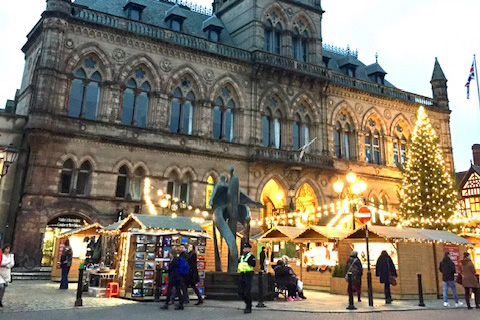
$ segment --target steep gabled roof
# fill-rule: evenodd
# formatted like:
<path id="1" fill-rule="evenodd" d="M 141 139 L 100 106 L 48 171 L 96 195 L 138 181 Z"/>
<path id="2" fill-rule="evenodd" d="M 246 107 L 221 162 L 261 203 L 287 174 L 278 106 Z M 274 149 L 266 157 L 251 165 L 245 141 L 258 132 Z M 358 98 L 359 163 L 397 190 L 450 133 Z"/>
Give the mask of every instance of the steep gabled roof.
<path id="1" fill-rule="evenodd" d="M 434 68 L 431 81 L 432 80 L 447 80 L 441 67 L 438 61 L 437 57 L 436 56 L 435 61 Z"/>

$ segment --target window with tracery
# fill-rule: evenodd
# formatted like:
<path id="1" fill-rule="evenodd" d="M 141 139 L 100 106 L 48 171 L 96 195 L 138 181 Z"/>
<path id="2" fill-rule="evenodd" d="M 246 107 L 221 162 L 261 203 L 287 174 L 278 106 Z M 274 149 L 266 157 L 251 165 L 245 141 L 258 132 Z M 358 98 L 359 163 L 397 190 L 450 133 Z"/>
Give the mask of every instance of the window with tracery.
<path id="1" fill-rule="evenodd" d="M 294 59 L 303 61 L 307 61 L 308 57 L 308 32 L 305 25 L 302 20 L 298 20 L 294 25 L 292 40 L 293 56 Z"/>
<path id="2" fill-rule="evenodd" d="M 406 162 L 407 140 L 404 134 L 404 130 L 400 125 L 396 127 L 396 131 L 394 135 L 393 145 L 394 159 L 394 163 L 398 165 L 400 164 L 402 165 L 406 163 Z"/>
<path id="3" fill-rule="evenodd" d="M 191 81 L 185 78 L 180 81 L 179 85 L 174 89 L 172 95 L 170 115 L 170 132 L 182 133 L 191 135 L 193 130 L 194 105 L 195 101 L 195 94 L 194 94 Z"/>
<path id="4" fill-rule="evenodd" d="M 366 130 L 365 141 L 365 151 L 366 161 L 370 163 L 377 164 L 382 164 L 382 157 L 381 146 L 383 135 L 380 131 L 377 121 L 370 119 L 368 122 L 368 126 Z"/>
<path id="5" fill-rule="evenodd" d="M 354 148 L 355 142 L 355 135 L 349 118 L 345 112 L 341 112 L 335 126 L 334 136 L 335 154 L 337 158 L 341 159 L 354 160 L 355 158 Z"/>
<path id="6" fill-rule="evenodd" d="M 298 111 L 294 116 L 294 120 L 292 126 L 292 145 L 293 149 L 298 149 L 302 147 L 310 142 L 310 135 L 311 119 L 307 112 L 307 108 L 303 105 L 301 105 Z"/>
<path id="7" fill-rule="evenodd" d="M 278 102 L 276 98 L 269 98 L 267 104 L 264 110 L 264 114 L 262 118 L 262 141 L 264 146 L 267 147 L 281 148 L 282 144 L 281 137 L 282 134 L 281 129 L 282 113 L 279 107 Z"/>
<path id="8" fill-rule="evenodd" d="M 71 85 L 70 92 L 68 110 L 68 116 L 72 117 L 90 119 L 96 119 L 97 115 L 101 89 L 100 84 L 102 80 L 98 62 L 90 57 L 84 60 L 82 66 L 75 71 Z"/>
<path id="9" fill-rule="evenodd" d="M 236 105 L 233 97 L 232 90 L 227 86 L 222 88 L 220 93 L 215 100 L 215 106 L 213 112 L 213 137 L 217 139 L 223 139 L 228 141 L 232 141 L 234 137 L 234 112 Z"/>
<path id="10" fill-rule="evenodd" d="M 264 50 L 272 53 L 279 54 L 281 53 L 282 37 L 282 32 L 283 28 L 278 15 L 276 12 L 271 12 L 267 17 L 264 28 Z"/>
<path id="11" fill-rule="evenodd" d="M 143 127 L 147 127 L 147 121 L 151 88 L 150 84 L 143 69 L 139 68 L 135 70 L 133 77 L 132 76 L 127 82 L 123 97 L 122 114 L 122 124 Z"/>

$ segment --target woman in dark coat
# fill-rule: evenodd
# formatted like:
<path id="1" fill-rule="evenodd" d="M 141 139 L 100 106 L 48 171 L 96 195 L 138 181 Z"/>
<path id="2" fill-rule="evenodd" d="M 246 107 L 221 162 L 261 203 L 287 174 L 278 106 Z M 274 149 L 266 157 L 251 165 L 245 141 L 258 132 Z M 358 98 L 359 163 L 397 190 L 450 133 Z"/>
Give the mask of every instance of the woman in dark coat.
<path id="1" fill-rule="evenodd" d="M 288 292 L 288 301 L 294 301 L 297 292 L 296 287 L 296 283 L 295 278 L 291 275 L 293 275 L 290 267 L 285 265 L 283 260 L 279 260 L 274 268 L 275 276 L 275 281 L 278 288 L 286 288 Z"/>
<path id="2" fill-rule="evenodd" d="M 475 304 L 477 309 L 480 309 L 480 292 L 479 294 L 480 286 L 478 279 L 477 281 L 475 267 L 470 257 L 470 253 L 464 252 L 464 258 L 460 261 L 459 270 L 462 277 L 462 284 L 465 290 L 465 298 L 467 305 L 468 309 L 472 309 L 470 304 L 470 300 L 471 292 L 473 291 L 475 299 Z"/>
<path id="3" fill-rule="evenodd" d="M 63 252 L 62 253 L 60 258 L 60 262 L 59 262 L 62 272 L 61 280 L 59 289 L 68 289 L 68 275 L 72 262 L 72 248 L 70 247 L 69 240 L 67 239 L 64 244 Z"/>
<path id="4" fill-rule="evenodd" d="M 348 261 L 347 262 L 347 272 L 351 272 L 352 274 L 352 291 L 357 293 L 358 301 L 359 302 L 361 302 L 361 288 L 362 284 L 363 266 L 359 258 L 358 259 L 358 255 L 357 251 L 353 251 Z"/>
<path id="5" fill-rule="evenodd" d="M 376 276 L 380 278 L 380 283 L 384 284 L 384 290 L 385 294 L 386 304 L 391 304 L 392 301 L 390 289 L 391 281 L 391 277 L 397 277 L 396 269 L 392 259 L 384 249 L 381 254 L 377 261 L 376 266 Z"/>
<path id="6" fill-rule="evenodd" d="M 186 288 L 185 292 L 188 296 L 188 287 L 192 287 L 194 291 L 198 298 L 198 302 L 194 305 L 199 305 L 203 303 L 203 299 L 197 287 L 197 283 L 199 282 L 199 277 L 197 265 L 197 258 L 196 249 L 194 245 L 190 244 L 188 250 L 187 260 L 189 267 L 189 272 L 185 284 Z"/>

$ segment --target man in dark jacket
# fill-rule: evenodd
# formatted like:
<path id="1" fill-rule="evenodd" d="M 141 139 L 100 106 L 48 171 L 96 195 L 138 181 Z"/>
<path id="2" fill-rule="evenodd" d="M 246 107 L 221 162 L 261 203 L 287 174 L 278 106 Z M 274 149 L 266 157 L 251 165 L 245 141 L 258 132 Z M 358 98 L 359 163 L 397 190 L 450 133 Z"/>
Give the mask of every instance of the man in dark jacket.
<path id="1" fill-rule="evenodd" d="M 184 301 L 184 277 L 180 271 L 180 264 L 181 264 L 177 249 L 173 248 L 172 251 L 173 258 L 169 265 L 168 274 L 168 281 L 166 303 L 161 309 L 168 309 L 168 304 L 171 298 L 172 293 L 172 289 L 175 288 L 175 291 L 178 298 L 179 304 L 174 310 L 182 310 L 184 309 L 183 305 Z"/>
<path id="2" fill-rule="evenodd" d="M 463 304 L 459 301 L 456 289 L 455 278 L 455 274 L 456 270 L 455 265 L 449 256 L 449 252 L 445 252 L 444 259 L 440 262 L 439 269 L 442 274 L 443 282 L 444 282 L 443 289 L 443 293 L 444 307 L 449 307 L 448 300 L 448 288 L 451 288 L 455 302 L 455 306 L 458 307 Z"/>
<path id="3" fill-rule="evenodd" d="M 266 252 L 266 248 L 263 246 L 260 253 L 260 271 L 262 271 L 266 273 L 267 271 L 265 262 L 267 258 Z"/>
<path id="4" fill-rule="evenodd" d="M 392 281 L 391 277 L 397 277 L 397 274 L 395 266 L 391 258 L 385 250 L 381 252 L 381 254 L 377 261 L 376 266 L 376 276 L 380 278 L 380 283 L 384 284 L 384 289 L 386 304 L 391 304 L 392 300 L 390 289 L 390 286 Z"/>
<path id="5" fill-rule="evenodd" d="M 251 245 L 248 243 L 244 243 L 243 246 L 242 254 L 239 259 L 238 272 L 240 273 L 238 290 L 240 297 L 245 301 L 246 307 L 243 313 L 252 313 L 252 306 L 251 291 L 252 281 L 254 273 L 253 268 L 255 267 L 256 261 L 255 256 L 251 252 Z"/>
<path id="6" fill-rule="evenodd" d="M 286 288 L 288 291 L 288 300 L 293 301 L 296 296 L 296 281 L 292 274 L 290 266 L 285 266 L 284 262 L 280 259 L 274 269 L 275 275 L 275 280 L 277 287 L 281 289 Z"/>

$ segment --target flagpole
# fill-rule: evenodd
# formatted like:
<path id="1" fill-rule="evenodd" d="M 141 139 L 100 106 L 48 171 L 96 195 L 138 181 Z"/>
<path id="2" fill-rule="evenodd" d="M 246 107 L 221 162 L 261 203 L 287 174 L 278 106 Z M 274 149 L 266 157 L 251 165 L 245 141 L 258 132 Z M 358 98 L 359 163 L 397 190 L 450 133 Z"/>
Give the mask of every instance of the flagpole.
<path id="1" fill-rule="evenodd" d="M 477 86 L 477 96 L 479 104 L 479 109 L 480 107 L 480 87 L 479 82 L 478 71 L 476 61 L 476 56 L 474 53 L 474 62 L 475 74 L 475 78 Z"/>

